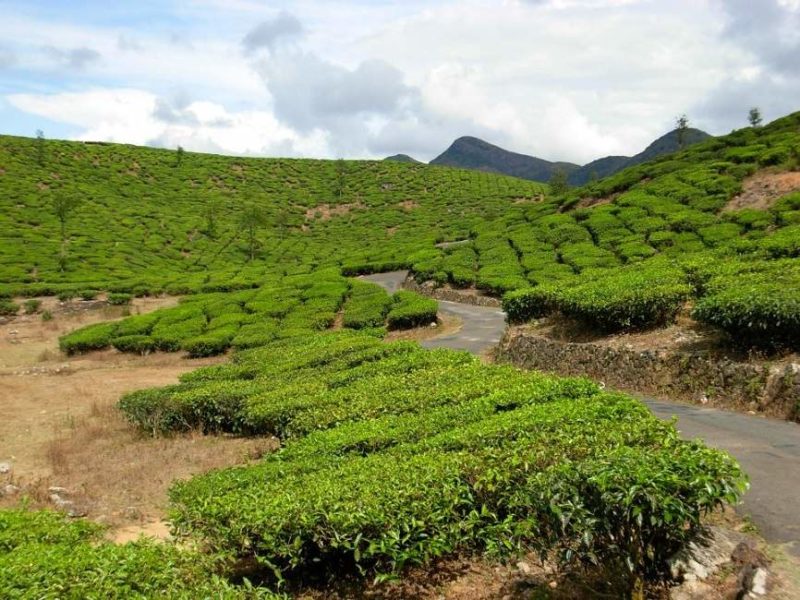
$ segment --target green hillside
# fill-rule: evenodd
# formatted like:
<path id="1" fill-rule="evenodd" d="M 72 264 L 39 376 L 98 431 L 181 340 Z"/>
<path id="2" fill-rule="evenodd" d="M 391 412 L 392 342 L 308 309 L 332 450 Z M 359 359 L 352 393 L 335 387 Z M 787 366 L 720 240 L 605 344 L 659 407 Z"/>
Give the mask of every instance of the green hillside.
<path id="1" fill-rule="evenodd" d="M 262 279 L 264 272 L 300 273 L 327 265 L 405 264 L 416 251 L 441 240 L 463 237 L 482 220 L 501 216 L 515 199 L 540 194 L 543 185 L 501 176 L 385 161 L 335 161 L 239 158 L 187 153 L 178 166 L 176 152 L 131 146 L 47 141 L 41 166 L 35 140 L 2 136 L 0 142 L 0 281 L 8 292 L 32 294 L 91 288 L 144 291 L 192 291 L 247 287 Z M 242 213 L 252 204 L 263 210 L 266 224 L 256 232 L 258 244 L 255 260 L 250 261 L 248 238 L 241 225 Z M 53 205 L 61 199 L 78 202 L 67 220 L 64 269 L 59 261 L 62 245 L 60 226 Z"/>
<path id="2" fill-rule="evenodd" d="M 74 354 L 112 346 L 124 352 L 185 351 L 191 357 L 232 351 L 230 362 L 188 372 L 177 385 L 136 391 L 121 398 L 119 407 L 132 424 L 153 436 L 182 431 L 280 437 L 281 449 L 253 464 L 204 474 L 173 485 L 171 497 L 175 533 L 198 544 L 113 546 L 96 541 L 97 532 L 38 513 L 0 512 L 0 586 L 23 598 L 46 595 L 56 580 L 66 596 L 115 587 L 92 574 L 111 573 L 118 586 L 147 597 L 164 588 L 175 596 L 256 597 L 258 593 L 230 565 L 251 565 L 253 580 L 273 589 L 293 589 L 328 576 L 382 581 L 450 555 L 509 558 L 529 551 L 558 557 L 566 564 L 603 564 L 616 592 L 669 578 L 668 557 L 699 533 L 706 514 L 739 498 L 747 479 L 729 455 L 680 438 L 673 423 L 658 421 L 640 402 L 581 379 L 558 378 L 484 363 L 469 354 L 382 340 L 385 330 L 431 323 L 437 304 L 407 291 L 392 295 L 347 275 L 409 266 L 417 278 L 501 294 L 511 322 L 558 312 L 597 330 L 613 331 L 661 325 L 683 310 L 749 344 L 795 345 L 800 334 L 800 194 L 796 192 L 736 210 L 726 210 L 749 176 L 800 169 L 800 112 L 759 129 L 741 130 L 558 196 L 545 197 L 542 185 L 502 176 L 403 163 L 229 158 L 114 145 L 48 141 L 42 149 L 31 139 L 0 137 L 0 281 L 6 294 L 116 292 L 109 299 L 124 302 L 128 293 L 182 293 L 179 306 L 80 329 L 60 338 L 63 352 Z M 63 226 L 57 216 L 58 203 L 69 208 Z M 441 240 L 468 240 L 447 248 L 435 247 Z M 42 527 L 60 534 L 42 538 Z"/>
<path id="3" fill-rule="evenodd" d="M 519 289 L 507 297 L 506 307 L 512 320 L 523 321 L 557 311 L 583 321 L 588 326 L 610 331 L 668 323 L 687 302 L 694 303 L 694 316 L 750 343 L 798 343 L 800 330 L 800 190 L 775 199 L 771 206 L 725 211 L 726 204 L 742 190 L 742 183 L 750 174 L 800 170 L 800 112 L 758 129 L 746 129 L 698 144 L 685 151 L 638 166 L 541 203 L 512 205 L 501 218 L 481 223 L 472 230 L 473 244 L 434 250 L 412 265 L 417 277 L 465 287 L 473 285 L 499 295 Z"/>

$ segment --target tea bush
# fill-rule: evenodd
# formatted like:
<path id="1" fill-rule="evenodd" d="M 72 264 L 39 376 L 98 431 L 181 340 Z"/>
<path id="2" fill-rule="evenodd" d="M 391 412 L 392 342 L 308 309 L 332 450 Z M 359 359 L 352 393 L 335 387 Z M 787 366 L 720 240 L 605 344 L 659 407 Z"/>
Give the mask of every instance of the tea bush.
<path id="1" fill-rule="evenodd" d="M 61 514 L 48 511 L 7 510 L 0 510 L 0 587 L 5 598 L 84 598 L 88 599 L 123 598 L 187 598 L 208 597 L 231 599 L 260 598 L 277 600 L 282 597 L 264 588 L 258 589 L 251 586 L 235 586 L 223 577 L 223 563 L 208 555 L 179 548 L 174 545 L 145 540 L 124 544 L 113 544 L 102 539 L 102 528 L 85 521 L 70 520 Z"/>
<path id="2" fill-rule="evenodd" d="M 437 321 L 438 303 L 434 300 L 406 290 L 402 290 L 395 293 L 392 298 L 392 304 L 386 318 L 387 324 L 390 329 L 405 329 L 427 325 Z"/>
<path id="3" fill-rule="evenodd" d="M 505 367 L 482 365 L 475 357 L 449 350 L 427 351 L 406 342 L 387 344 L 363 334 L 338 332 L 286 339 L 235 355 L 233 364 L 205 368 L 186 375 L 180 385 L 128 394 L 120 406 L 141 427 L 182 428 L 187 427 L 279 435 L 286 441 L 283 449 L 257 465 L 217 471 L 174 485 L 174 522 L 185 535 L 196 536 L 216 550 L 267 564 L 278 580 L 314 571 L 341 572 L 343 568 L 387 578 L 406 568 L 455 553 L 486 553 L 502 557 L 525 551 L 560 551 L 564 560 L 601 561 L 650 577 L 665 577 L 668 557 L 699 531 L 702 514 L 736 498 L 745 485 L 742 473 L 727 455 L 679 439 L 672 424 L 659 422 L 641 403 L 622 395 L 604 393 L 587 380 L 555 378 Z"/>

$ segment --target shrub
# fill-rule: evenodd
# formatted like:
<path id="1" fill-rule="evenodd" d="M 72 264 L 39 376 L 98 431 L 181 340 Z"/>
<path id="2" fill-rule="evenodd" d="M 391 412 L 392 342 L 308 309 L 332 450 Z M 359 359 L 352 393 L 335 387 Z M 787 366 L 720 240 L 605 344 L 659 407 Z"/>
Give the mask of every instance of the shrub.
<path id="1" fill-rule="evenodd" d="M 102 539 L 102 528 L 82 520 L 71 520 L 60 514 L 48 511 L 0 510 L 0 587 L 7 598 L 120 598 L 124 597 L 149 598 L 161 597 L 178 598 L 250 598 L 279 599 L 269 591 L 235 586 L 219 575 L 223 572 L 223 564 L 210 555 L 179 548 L 173 544 L 142 540 L 126 544 L 115 544 Z"/>
<path id="2" fill-rule="evenodd" d="M 678 438 L 673 425 L 659 421 L 640 403 L 623 395 L 603 393 L 587 380 L 559 379 L 506 367 L 481 365 L 475 358 L 450 351 L 424 352 L 414 345 L 388 344 L 347 333 L 284 340 L 240 355 L 232 369 L 205 370 L 203 380 L 164 389 L 160 406 L 209 423 L 284 436 L 284 450 L 255 465 L 216 471 L 173 486 L 173 521 L 181 532 L 195 536 L 227 555 L 266 562 L 279 578 L 351 570 L 384 578 L 446 555 L 480 553 L 503 557 L 527 550 L 558 551 L 563 560 L 600 561 L 655 579 L 668 576 L 667 558 L 698 533 L 702 515 L 737 497 L 746 481 L 735 462 L 727 455 Z M 150 391 L 149 405 L 158 404 L 159 392 Z M 230 377 L 255 377 L 244 382 Z"/>
<path id="3" fill-rule="evenodd" d="M 109 293 L 107 300 L 110 305 L 129 305 L 133 297 L 132 294 L 126 293 L 116 292 L 118 293 Z"/>
<path id="4" fill-rule="evenodd" d="M 42 303 L 41 300 L 35 299 L 28 299 L 23 303 L 25 314 L 33 314 L 37 312 L 40 308 Z"/>
<path id="5" fill-rule="evenodd" d="M 771 272 L 761 273 L 741 273 L 731 276 L 724 276 L 711 281 L 709 294 L 698 301 L 693 311 L 693 316 L 700 321 L 719 327 L 728 333 L 736 342 L 745 346 L 764 346 L 787 345 L 796 349 L 800 348 L 800 298 L 796 291 L 800 283 L 800 274 L 790 272 L 783 275 Z"/>
<path id="6" fill-rule="evenodd" d="M 51 311 L 46 309 L 41 314 L 42 321 L 47 322 L 52 320 L 53 319 L 53 315 Z"/>
<path id="7" fill-rule="evenodd" d="M 405 329 L 427 325 L 436 321 L 438 309 L 437 301 L 406 290 L 402 290 L 395 293 L 392 299 L 392 307 L 387 316 L 387 324 L 390 329 Z"/>
<path id="8" fill-rule="evenodd" d="M 96 299 L 99 293 L 99 290 L 90 289 L 86 289 L 78 292 L 80 298 L 85 301 L 90 301 Z"/>
<path id="9" fill-rule="evenodd" d="M 117 327 L 117 323 L 98 323 L 77 330 L 60 338 L 59 343 L 60 349 L 68 355 L 72 355 L 100 349 L 104 349 L 109 347 Z"/>
<path id="10" fill-rule="evenodd" d="M 343 313 L 343 325 L 348 328 L 357 329 L 380 327 L 384 325 L 387 314 L 392 304 L 392 300 L 383 288 L 373 283 L 357 280 L 353 280 L 352 285 L 351 297 L 345 303 Z"/>
<path id="11" fill-rule="evenodd" d="M 196 358 L 212 356 L 224 353 L 230 346 L 233 338 L 236 332 L 236 328 L 232 327 L 223 327 L 218 329 L 212 330 L 198 336 L 184 340 L 181 345 L 181 349 L 187 352 L 190 358 Z"/>
<path id="12" fill-rule="evenodd" d="M 156 350 L 156 343 L 148 335 L 127 335 L 125 336 L 115 337 L 112 342 L 113 347 L 122 352 L 127 352 L 141 354 L 143 355 Z"/>
<path id="13" fill-rule="evenodd" d="M 508 322 L 514 324 L 522 323 L 545 316 L 555 308 L 556 291 L 552 288 L 545 286 L 538 286 L 533 288 L 521 289 L 506 293 L 503 297 L 503 309 L 507 316 Z"/>
<path id="14" fill-rule="evenodd" d="M 14 302 L 7 298 L 0 298 L 0 315 L 5 316 L 12 316 L 16 315 L 19 310 L 19 306 Z"/>
<path id="15" fill-rule="evenodd" d="M 583 321 L 592 327 L 609 332 L 658 326 L 670 322 L 690 295 L 691 289 L 680 270 L 661 263 L 650 264 L 646 262 L 637 265 L 613 271 L 604 271 L 596 277 L 587 277 L 576 285 L 560 289 L 555 299 L 555 304 L 565 314 Z"/>

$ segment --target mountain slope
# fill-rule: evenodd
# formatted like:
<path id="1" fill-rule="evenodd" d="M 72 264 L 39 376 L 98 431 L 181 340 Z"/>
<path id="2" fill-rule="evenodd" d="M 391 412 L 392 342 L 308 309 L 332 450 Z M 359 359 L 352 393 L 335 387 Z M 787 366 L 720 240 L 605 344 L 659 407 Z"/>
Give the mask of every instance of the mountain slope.
<path id="1" fill-rule="evenodd" d="M 646 149 L 632 157 L 618 156 L 610 156 L 595 160 L 569 174 L 569 182 L 574 185 L 582 185 L 594 179 L 602 178 L 613 174 L 625 168 L 644 163 L 663 155 L 678 151 L 681 147 L 677 130 L 673 130 L 652 142 Z M 686 130 L 683 148 L 688 147 L 712 137 L 702 130 L 690 128 Z"/>
<path id="2" fill-rule="evenodd" d="M 422 162 L 406 154 L 400 154 L 396 154 L 385 158 L 382 160 L 389 161 L 418 164 Z"/>
<path id="3" fill-rule="evenodd" d="M 571 163 L 561 162 L 557 163 L 530 156 L 509 151 L 474 137 L 466 136 L 457 139 L 447 150 L 430 162 L 429 164 L 473 169 L 504 174 L 531 180 L 545 182 L 549 180 L 556 169 L 561 168 L 570 172 L 580 167 Z"/>
<path id="4" fill-rule="evenodd" d="M 432 160 L 430 164 L 473 169 L 504 174 L 540 182 L 548 182 L 556 170 L 564 170 L 571 185 L 583 185 L 591 180 L 606 177 L 628 167 L 638 165 L 665 154 L 674 152 L 680 149 L 677 130 L 673 130 L 651 143 L 645 150 L 634 156 L 610 156 L 601 158 L 582 166 L 566 162 L 554 162 L 527 155 L 509 151 L 474 137 L 467 136 L 459 138 L 443 153 Z M 691 128 L 687 130 L 683 146 L 687 147 L 707 139 L 712 136 L 700 130 Z"/>

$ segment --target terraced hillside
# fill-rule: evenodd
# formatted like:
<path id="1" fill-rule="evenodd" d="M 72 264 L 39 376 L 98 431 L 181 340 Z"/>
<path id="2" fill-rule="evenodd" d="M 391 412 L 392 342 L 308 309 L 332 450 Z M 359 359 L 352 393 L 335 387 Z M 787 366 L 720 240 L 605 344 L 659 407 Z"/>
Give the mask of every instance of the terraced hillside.
<path id="1" fill-rule="evenodd" d="M 0 280 L 3 290 L 31 294 L 95 288 L 142 292 L 162 291 L 177 292 L 245 288 L 261 280 L 265 272 L 300 273 L 319 267 L 405 264 L 421 248 L 431 247 L 435 241 L 463 237 L 482 220 L 499 217 L 517 199 L 538 197 L 544 186 L 503 176 L 385 161 L 330 161 L 238 158 L 186 153 L 178 165 L 176 152 L 129 146 L 46 141 L 43 164 L 39 165 L 34 140 L 1 136 L 0 143 Z M 75 204 L 67 214 L 63 235 L 55 207 L 62 202 Z M 254 224 L 255 244 L 251 245 L 246 223 Z"/>
<path id="2" fill-rule="evenodd" d="M 778 343 L 797 344 L 800 334 L 800 120 L 796 113 L 760 129 L 746 129 L 693 146 L 689 150 L 625 170 L 613 176 L 540 203 L 513 205 L 497 220 L 483 222 L 472 230 L 472 243 L 444 249 L 429 249 L 425 258 L 412 264 L 418 279 L 462 287 L 476 286 L 496 295 L 512 292 L 505 300 L 511 320 L 523 321 L 557 311 L 578 319 L 591 328 L 611 331 L 654 326 L 669 322 L 688 301 L 694 305 L 694 318 L 721 328 L 740 340 L 768 345 Z"/>
<path id="3" fill-rule="evenodd" d="M 0 231 L 3 247 L 0 281 L 6 294 L 113 292 L 107 298 L 125 303 L 128 293 L 184 293 L 179 306 L 82 328 L 61 338 L 62 351 L 70 355 L 113 347 L 125 352 L 184 351 L 191 357 L 232 351 L 230 362 L 186 373 L 179 384 L 127 393 L 118 404 L 132 425 L 153 436 L 193 430 L 207 435 L 278 436 L 283 447 L 250 465 L 208 473 L 175 484 L 171 493 L 174 533 L 197 544 L 115 546 L 97 541 L 97 530 L 37 512 L 0 511 L 0 587 L 20 597 L 41 597 L 57 583 L 65 595 L 82 596 L 87 589 L 144 595 L 264 597 L 338 574 L 356 582 L 391 580 L 450 555 L 507 558 L 533 551 L 565 566 L 603 564 L 611 593 L 642 595 L 644 581 L 656 584 L 669 578 L 668 557 L 700 532 L 706 514 L 739 498 L 747 479 L 730 456 L 678 437 L 674 424 L 657 421 L 638 400 L 605 391 L 588 380 L 559 378 L 483 363 L 468 354 L 382 340 L 385 330 L 427 324 L 435 317 L 436 303 L 404 291 L 391 296 L 348 274 L 411 266 L 417 279 L 501 293 L 512 321 L 558 311 L 600 330 L 644 328 L 664 323 L 691 305 L 696 316 L 752 343 L 794 344 L 800 329 L 800 196 L 790 190 L 800 155 L 800 113 L 757 130 L 746 129 L 556 197 L 545 197 L 539 184 L 487 174 L 400 163 L 242 159 L 109 145 L 50 142 L 38 150 L 31 139 L 3 138 L 0 144 Z M 753 178 L 790 182 L 754 194 Z M 441 240 L 467 240 L 463 244 L 436 247 Z M 15 313 L 12 300 L 4 299 L 5 312 Z"/>

